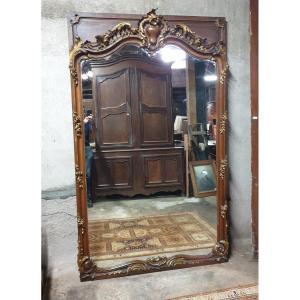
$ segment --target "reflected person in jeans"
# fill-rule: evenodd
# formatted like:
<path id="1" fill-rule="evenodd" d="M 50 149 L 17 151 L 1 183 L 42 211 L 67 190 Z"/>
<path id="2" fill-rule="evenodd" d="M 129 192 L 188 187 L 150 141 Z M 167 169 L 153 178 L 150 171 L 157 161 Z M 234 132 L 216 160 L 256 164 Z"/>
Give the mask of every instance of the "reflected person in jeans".
<path id="1" fill-rule="evenodd" d="M 85 152 L 86 172 L 87 193 L 87 201 L 88 207 L 92 207 L 93 205 L 91 194 L 91 167 L 93 155 L 92 147 L 90 145 L 90 136 L 92 128 L 93 116 L 94 115 L 90 114 L 84 118 L 85 141 Z"/>

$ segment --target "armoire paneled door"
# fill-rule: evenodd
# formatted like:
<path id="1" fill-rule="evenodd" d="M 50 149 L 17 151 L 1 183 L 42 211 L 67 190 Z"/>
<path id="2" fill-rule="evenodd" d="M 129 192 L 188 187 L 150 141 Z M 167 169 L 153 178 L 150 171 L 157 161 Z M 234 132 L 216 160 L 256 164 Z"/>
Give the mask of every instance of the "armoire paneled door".
<path id="1" fill-rule="evenodd" d="M 117 194 L 131 196 L 138 194 L 143 194 L 147 195 L 162 191 L 174 191 L 183 189 L 183 169 L 182 162 L 183 151 L 182 147 L 174 147 L 173 136 L 171 85 L 171 67 L 159 65 L 149 59 L 133 58 L 124 61 L 102 64 L 99 68 L 99 62 L 90 65 L 94 75 L 93 84 L 95 126 L 96 134 L 95 147 L 93 159 L 94 171 L 92 190 L 93 197 L 106 195 Z"/>

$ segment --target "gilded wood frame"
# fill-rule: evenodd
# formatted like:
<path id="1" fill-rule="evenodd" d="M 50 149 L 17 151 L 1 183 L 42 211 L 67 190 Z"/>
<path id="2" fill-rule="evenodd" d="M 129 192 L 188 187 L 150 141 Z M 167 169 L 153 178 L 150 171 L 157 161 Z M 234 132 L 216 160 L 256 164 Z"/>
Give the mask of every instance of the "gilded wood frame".
<path id="1" fill-rule="evenodd" d="M 166 270 L 224 262 L 228 260 L 229 247 L 228 234 L 228 208 L 227 173 L 226 124 L 227 119 L 226 104 L 226 98 L 227 90 L 226 77 L 228 70 L 225 41 L 221 40 L 211 43 L 191 30 L 187 25 L 181 24 L 170 26 L 163 16 L 157 15 L 154 9 L 139 20 L 137 29 L 133 27 L 130 23 L 122 22 L 106 33 L 95 37 L 96 42 L 82 41 L 78 36 L 69 54 L 69 66 L 71 78 L 74 138 L 76 188 L 77 202 L 78 244 L 78 256 L 77 260 L 81 281 L 117 277 L 157 271 Z M 108 55 L 127 44 L 135 44 L 143 48 L 151 54 L 167 44 L 176 45 L 195 57 L 201 59 L 215 61 L 218 78 L 216 86 L 217 108 L 217 151 L 216 155 L 217 177 L 217 242 L 208 255 L 194 256 L 190 255 L 158 256 L 152 257 L 146 260 L 135 260 L 110 268 L 102 268 L 96 265 L 91 258 L 89 250 L 87 208 L 85 168 L 83 124 L 83 113 L 81 84 L 79 80 L 80 72 L 80 65 L 82 60 L 100 58 Z M 224 17 L 218 20 L 218 27 L 225 27 Z"/>

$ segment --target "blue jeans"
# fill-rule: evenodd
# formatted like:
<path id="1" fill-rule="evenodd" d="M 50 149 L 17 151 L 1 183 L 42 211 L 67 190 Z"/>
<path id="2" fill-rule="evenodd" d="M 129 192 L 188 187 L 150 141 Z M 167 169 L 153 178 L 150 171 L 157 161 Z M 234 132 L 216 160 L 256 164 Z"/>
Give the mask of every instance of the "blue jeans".
<path id="1" fill-rule="evenodd" d="M 85 146 L 85 155 L 86 169 L 86 173 L 87 191 L 87 195 L 89 201 L 91 198 L 91 167 L 93 155 L 93 152 L 91 146 Z"/>

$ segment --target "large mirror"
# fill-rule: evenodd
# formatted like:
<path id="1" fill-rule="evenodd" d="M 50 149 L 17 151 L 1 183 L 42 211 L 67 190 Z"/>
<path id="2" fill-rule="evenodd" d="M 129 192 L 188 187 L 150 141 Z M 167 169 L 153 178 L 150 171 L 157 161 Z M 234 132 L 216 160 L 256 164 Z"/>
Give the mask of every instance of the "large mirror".
<path id="1" fill-rule="evenodd" d="M 176 46 L 165 46 L 150 58 L 145 51 L 136 46 L 128 45 L 104 59 L 82 61 L 81 73 L 84 116 L 85 148 L 89 242 L 91 258 L 100 265 L 111 267 L 117 264 L 127 262 L 129 258 L 146 258 L 158 254 L 207 254 L 216 243 L 216 181 L 214 172 L 216 151 L 215 83 L 217 78 L 214 63 L 210 61 L 202 61 L 192 57 Z M 185 172 L 189 172 L 189 165 L 185 165 L 184 134 L 188 135 L 189 147 L 186 152 L 192 165 L 190 177 L 197 182 L 198 189 L 211 192 L 211 196 L 200 196 L 195 188 L 188 192 L 183 180 Z M 194 163 L 203 163 L 201 169 Z"/>
<path id="2" fill-rule="evenodd" d="M 162 269 L 217 262 L 227 260 L 228 240 L 222 237 L 226 232 L 219 220 L 226 217 L 227 204 L 223 202 L 224 187 L 220 183 L 219 172 L 224 180 L 226 160 L 220 160 L 220 136 L 225 120 L 218 118 L 224 104 L 220 87 L 220 66 L 211 56 L 197 55 L 197 51 L 187 51 L 184 43 L 167 43 L 151 52 L 136 43 L 126 43 L 104 55 L 85 55 L 78 62 L 77 86 L 74 91 L 76 100 L 80 99 L 81 118 L 75 115 L 75 130 L 80 127 L 80 143 L 77 139 L 74 144 L 82 147 L 79 156 L 83 160 L 84 170 L 77 163 L 76 177 L 80 185 L 78 191 L 80 199 L 78 221 L 81 235 L 79 239 L 79 264 L 82 280 L 132 274 Z"/>

